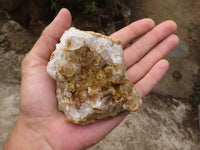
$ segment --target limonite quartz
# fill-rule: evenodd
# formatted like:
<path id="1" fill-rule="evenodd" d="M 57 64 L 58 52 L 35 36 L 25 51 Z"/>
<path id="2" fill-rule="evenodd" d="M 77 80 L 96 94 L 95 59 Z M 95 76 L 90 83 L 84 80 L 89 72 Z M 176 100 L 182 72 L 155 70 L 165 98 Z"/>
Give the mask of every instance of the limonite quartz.
<path id="1" fill-rule="evenodd" d="M 124 55 L 122 47 L 119 40 L 97 33 L 89 31 L 82 31 L 72 27 L 70 29 L 65 31 L 60 40 L 60 43 L 56 44 L 56 50 L 51 55 L 50 60 L 47 66 L 47 71 L 56 81 L 57 88 L 56 92 L 56 96 L 58 103 L 58 109 L 66 114 L 66 120 L 78 124 L 86 124 L 94 122 L 98 120 L 114 117 L 122 113 L 129 113 L 138 110 L 142 102 L 137 91 L 135 89 L 133 84 L 129 80 L 126 74 L 126 66 L 124 62 Z"/>

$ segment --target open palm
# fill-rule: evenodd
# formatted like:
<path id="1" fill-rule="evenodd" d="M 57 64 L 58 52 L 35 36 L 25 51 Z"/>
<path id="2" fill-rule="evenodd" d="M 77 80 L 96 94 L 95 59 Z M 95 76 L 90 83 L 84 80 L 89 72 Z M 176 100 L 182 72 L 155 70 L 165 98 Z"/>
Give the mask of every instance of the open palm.
<path id="1" fill-rule="evenodd" d="M 44 140 L 43 144 L 46 144 L 45 148 L 48 149 L 71 149 L 69 150 L 87 148 L 97 143 L 124 119 L 123 115 L 112 119 L 101 121 L 92 124 L 81 126 L 83 125 L 76 125 L 66 121 L 63 113 L 57 110 L 57 105 L 55 93 L 56 89 L 55 81 L 50 77 L 46 71 L 46 67 L 51 53 L 55 48 L 55 44 L 59 42 L 59 39 L 65 30 L 71 26 L 71 16 L 68 10 L 62 9 L 54 20 L 43 32 L 41 36 L 33 48 L 25 58 L 22 64 L 22 78 L 20 108 L 20 112 L 17 124 L 22 125 L 26 128 L 30 129 L 33 134 L 36 138 L 32 142 L 32 147 L 37 147 L 37 143 L 43 143 L 40 141 Z M 135 22 L 111 35 L 114 38 L 120 39 L 124 47 L 136 38 L 141 37 L 136 42 L 132 44 L 124 50 L 125 58 L 125 62 L 128 68 L 127 72 L 129 79 L 133 82 L 141 97 L 144 97 L 159 81 L 164 75 L 168 69 L 169 64 L 163 58 L 167 55 L 177 46 L 178 42 L 177 36 L 173 34 L 176 29 L 176 24 L 171 21 L 167 21 L 155 27 L 154 22 L 150 19 L 145 19 Z"/>

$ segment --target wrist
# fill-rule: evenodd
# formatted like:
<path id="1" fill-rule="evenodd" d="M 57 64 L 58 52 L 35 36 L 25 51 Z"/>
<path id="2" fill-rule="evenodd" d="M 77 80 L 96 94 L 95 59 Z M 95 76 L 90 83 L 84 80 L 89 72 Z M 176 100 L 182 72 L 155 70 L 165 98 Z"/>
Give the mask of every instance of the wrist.
<path id="1" fill-rule="evenodd" d="M 29 127 L 24 123 L 23 124 L 23 119 L 19 116 L 15 126 L 8 141 L 7 145 L 5 149 L 6 150 L 11 150 L 18 149 L 22 150 L 26 149 L 37 150 L 51 150 L 52 148 L 48 142 L 47 142 L 42 134 L 36 131 L 35 131 Z"/>

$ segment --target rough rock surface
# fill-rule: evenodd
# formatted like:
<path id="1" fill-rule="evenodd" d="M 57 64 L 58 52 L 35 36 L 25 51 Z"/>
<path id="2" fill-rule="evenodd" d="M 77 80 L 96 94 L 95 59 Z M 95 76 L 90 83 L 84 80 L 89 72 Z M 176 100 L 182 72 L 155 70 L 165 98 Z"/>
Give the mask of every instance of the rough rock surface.
<path id="1" fill-rule="evenodd" d="M 105 36 L 98 33 L 81 31 L 72 27 L 64 33 L 60 40 L 60 43 L 56 45 L 56 50 L 51 54 L 51 59 L 47 66 L 47 72 L 56 80 L 57 86 L 56 95 L 58 102 L 58 106 L 59 110 L 64 111 L 67 120 L 79 124 L 85 124 L 110 117 L 114 117 L 119 114 L 136 111 L 141 106 L 141 100 L 138 93 L 135 89 L 133 85 L 128 79 L 126 72 L 126 67 L 124 60 L 123 50 L 119 40 L 113 39 L 110 37 Z"/>
<path id="2" fill-rule="evenodd" d="M 19 111 L 19 97 L 20 85 L 15 83 L 16 84 L 10 83 L 0 82 L 0 120 L 0 150 L 3 150 L 4 145 L 5 145 L 8 138 L 11 132 L 17 118 Z"/>

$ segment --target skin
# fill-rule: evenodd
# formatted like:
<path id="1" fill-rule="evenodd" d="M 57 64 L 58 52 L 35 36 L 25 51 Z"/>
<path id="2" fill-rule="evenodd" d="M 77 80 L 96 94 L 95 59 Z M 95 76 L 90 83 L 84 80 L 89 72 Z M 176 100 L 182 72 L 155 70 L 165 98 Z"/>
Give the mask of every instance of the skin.
<path id="1" fill-rule="evenodd" d="M 41 36 L 32 49 L 23 60 L 22 65 L 22 80 L 20 98 L 20 112 L 16 124 L 8 141 L 6 148 L 6 150 L 19 149 L 40 149 L 44 150 L 49 149 L 60 150 L 64 150 L 68 149 L 73 150 L 85 149 L 97 143 L 116 127 L 125 117 L 125 115 L 83 126 L 81 125 L 76 125 L 66 121 L 63 113 L 57 110 L 57 105 L 55 93 L 56 89 L 55 82 L 48 74 L 46 71 L 46 67 L 51 53 L 55 50 L 55 44 L 59 42 L 59 39 L 65 30 L 71 26 L 71 17 L 70 12 L 66 9 L 62 9 L 50 25 L 46 27 Z M 111 37 L 121 40 L 123 47 L 124 47 L 136 38 L 141 37 L 136 42 L 127 47 L 124 51 L 125 62 L 128 68 L 127 71 L 128 76 L 135 86 L 139 93 L 141 98 L 148 94 L 151 90 L 162 78 L 168 70 L 169 64 L 164 58 L 177 46 L 179 40 L 177 36 L 173 34 L 176 30 L 177 26 L 173 21 L 166 21 L 156 26 L 152 19 L 143 19 L 129 25 L 122 29 L 112 34 Z"/>

